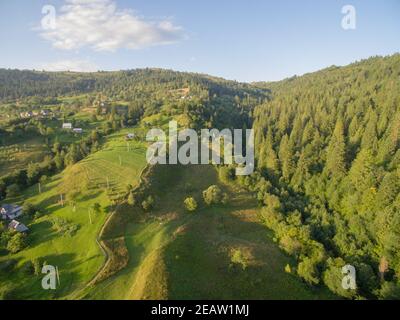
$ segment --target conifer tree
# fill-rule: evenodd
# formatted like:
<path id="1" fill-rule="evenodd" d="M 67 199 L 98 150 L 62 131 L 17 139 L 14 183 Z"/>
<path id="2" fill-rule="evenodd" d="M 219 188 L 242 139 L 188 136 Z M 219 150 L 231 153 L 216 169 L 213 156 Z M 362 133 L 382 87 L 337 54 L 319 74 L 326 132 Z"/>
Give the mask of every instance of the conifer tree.
<path id="1" fill-rule="evenodd" d="M 346 169 L 346 163 L 345 158 L 346 152 L 346 148 L 344 136 L 343 122 L 339 119 L 336 124 L 334 131 L 327 149 L 326 162 L 325 168 L 329 175 L 338 179 L 344 176 Z"/>
<path id="2" fill-rule="evenodd" d="M 287 135 L 284 135 L 281 141 L 279 149 L 279 159 L 281 164 L 282 172 L 282 176 L 287 180 L 288 180 L 293 172 L 294 167 L 293 160 L 293 149 L 290 143 L 289 144 L 289 139 Z"/>

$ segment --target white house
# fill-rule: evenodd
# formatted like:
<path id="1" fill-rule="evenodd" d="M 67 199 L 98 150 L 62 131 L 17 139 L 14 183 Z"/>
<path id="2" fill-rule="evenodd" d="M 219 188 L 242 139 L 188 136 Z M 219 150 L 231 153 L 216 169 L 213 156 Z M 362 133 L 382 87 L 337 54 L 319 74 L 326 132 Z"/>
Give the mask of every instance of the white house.
<path id="1" fill-rule="evenodd" d="M 27 111 L 29 112 L 21 112 L 20 115 L 21 118 L 29 118 L 33 117 L 33 112 L 31 111 Z"/>
<path id="2" fill-rule="evenodd" d="M 8 219 L 12 220 L 22 215 L 23 213 L 22 207 L 15 205 L 7 204 L 3 204 L 0 210 L 0 213 L 1 219 L 5 220 Z"/>
<path id="3" fill-rule="evenodd" d="M 62 129 L 66 129 L 71 130 L 72 128 L 72 123 L 63 123 L 62 128 Z"/>
<path id="4" fill-rule="evenodd" d="M 73 132 L 76 133 L 80 134 L 83 133 L 83 129 L 81 128 L 73 128 Z"/>
<path id="5" fill-rule="evenodd" d="M 11 229 L 21 233 L 27 232 L 29 229 L 23 224 L 15 220 L 12 220 L 9 225 L 9 229 Z"/>

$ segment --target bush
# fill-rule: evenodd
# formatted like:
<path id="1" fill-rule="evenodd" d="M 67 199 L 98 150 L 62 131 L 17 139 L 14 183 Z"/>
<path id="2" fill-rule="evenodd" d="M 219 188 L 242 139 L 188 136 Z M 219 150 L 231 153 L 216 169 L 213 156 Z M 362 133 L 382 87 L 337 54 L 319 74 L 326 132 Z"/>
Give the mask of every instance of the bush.
<path id="1" fill-rule="evenodd" d="M 299 276 L 304 279 L 307 283 L 311 285 L 315 285 L 319 284 L 319 277 L 317 267 L 315 263 L 312 259 L 308 258 L 304 258 L 302 262 L 299 263 L 297 270 Z"/>
<path id="2" fill-rule="evenodd" d="M 33 271 L 35 275 L 39 275 L 41 273 L 42 267 L 41 261 L 38 259 L 32 259 L 31 261 L 33 269 Z"/>
<path id="3" fill-rule="evenodd" d="M 19 233 L 14 234 L 12 237 L 8 242 L 7 246 L 7 250 L 11 252 L 12 253 L 16 253 L 22 250 L 27 247 L 27 242 L 26 235 Z"/>
<path id="4" fill-rule="evenodd" d="M 228 197 L 226 193 L 223 193 L 221 189 L 216 185 L 212 185 L 207 189 L 203 191 L 203 198 L 205 202 L 207 205 L 218 204 L 226 204 L 228 200 Z"/>
<path id="5" fill-rule="evenodd" d="M 63 235 L 74 236 L 79 229 L 79 225 L 77 224 L 72 223 L 67 220 L 62 218 L 57 217 L 52 220 L 53 227 L 56 231 L 61 233 Z"/>
<path id="6" fill-rule="evenodd" d="M 240 249 L 234 249 L 232 252 L 231 258 L 231 262 L 233 265 L 234 266 L 238 266 L 244 271 L 247 269 L 248 265 L 248 260 L 247 258 Z"/>
<path id="7" fill-rule="evenodd" d="M 135 196 L 134 196 L 133 192 L 129 192 L 128 200 L 127 200 L 129 205 L 134 206 L 135 206 L 136 202 Z"/>
<path id="8" fill-rule="evenodd" d="M 153 197 L 151 195 L 147 197 L 142 203 L 142 208 L 146 211 L 150 211 L 154 206 L 154 202 L 155 202 Z"/>
<path id="9" fill-rule="evenodd" d="M 192 212 L 196 210 L 198 206 L 197 202 L 196 201 L 193 197 L 189 197 L 184 200 L 184 204 L 187 211 Z"/>

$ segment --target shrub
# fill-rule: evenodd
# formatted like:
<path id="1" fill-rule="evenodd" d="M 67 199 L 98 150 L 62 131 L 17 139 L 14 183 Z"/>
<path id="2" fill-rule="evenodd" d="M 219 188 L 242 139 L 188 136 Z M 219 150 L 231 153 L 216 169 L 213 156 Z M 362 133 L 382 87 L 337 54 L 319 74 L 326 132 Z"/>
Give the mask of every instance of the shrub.
<path id="1" fill-rule="evenodd" d="M 299 263 L 297 270 L 299 276 L 304 279 L 307 283 L 311 285 L 315 285 L 319 284 L 319 277 L 317 268 L 316 264 L 312 259 L 308 258 L 304 258 L 302 262 Z"/>
<path id="2" fill-rule="evenodd" d="M 33 269 L 33 271 L 35 275 L 39 275 L 41 272 L 42 267 L 41 263 L 39 259 L 32 259 L 31 261 Z"/>
<path id="3" fill-rule="evenodd" d="M 127 200 L 129 205 L 134 206 L 136 204 L 136 200 L 134 195 L 133 192 L 129 192 L 128 200 Z"/>
<path id="4" fill-rule="evenodd" d="M 243 254 L 242 250 L 238 249 L 234 249 L 231 256 L 231 263 L 234 265 L 240 266 L 240 267 L 243 271 L 247 269 L 248 265 L 248 261 L 247 257 Z"/>
<path id="5" fill-rule="evenodd" d="M 79 229 L 79 225 L 72 223 L 67 220 L 62 218 L 57 217 L 52 220 L 53 226 L 53 227 L 56 231 L 61 233 L 63 235 L 74 236 Z"/>
<path id="6" fill-rule="evenodd" d="M 221 189 L 216 185 L 212 185 L 207 189 L 203 191 L 203 198 L 205 202 L 207 205 L 218 204 L 223 204 L 227 203 L 228 199 L 228 198 L 227 194 L 223 193 Z"/>
<path id="7" fill-rule="evenodd" d="M 155 202 L 153 197 L 151 195 L 147 197 L 142 203 L 142 208 L 146 211 L 150 211 L 154 206 L 154 202 Z"/>
<path id="8" fill-rule="evenodd" d="M 197 202 L 196 201 L 193 197 L 189 197 L 184 200 L 184 204 L 187 211 L 192 212 L 196 210 L 198 206 Z"/>
<path id="9" fill-rule="evenodd" d="M 11 252 L 12 253 L 16 253 L 22 250 L 26 247 L 27 247 L 27 242 L 26 235 L 19 233 L 14 234 L 12 237 L 8 242 L 7 246 L 7 250 Z"/>

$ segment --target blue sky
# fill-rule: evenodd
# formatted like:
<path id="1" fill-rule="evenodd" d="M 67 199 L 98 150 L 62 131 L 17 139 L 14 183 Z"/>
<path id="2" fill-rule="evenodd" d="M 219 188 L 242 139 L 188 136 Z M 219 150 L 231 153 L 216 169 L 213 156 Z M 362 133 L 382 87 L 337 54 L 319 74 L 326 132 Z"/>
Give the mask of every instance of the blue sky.
<path id="1" fill-rule="evenodd" d="M 115 70 L 148 67 L 158 67 L 184 71 L 199 72 L 241 81 L 277 80 L 297 74 L 302 74 L 333 65 L 342 65 L 374 55 L 386 55 L 400 52 L 400 0 L 304 0 L 130 0 L 96 0 L 89 4 L 87 0 L 0 0 L 0 68 L 14 68 L 58 70 L 67 68 L 71 70 Z M 356 30 L 344 30 L 341 25 L 343 15 L 341 11 L 344 5 L 353 5 L 356 10 Z M 53 5 L 56 10 L 56 29 L 44 30 L 41 26 L 43 5 Z"/>

